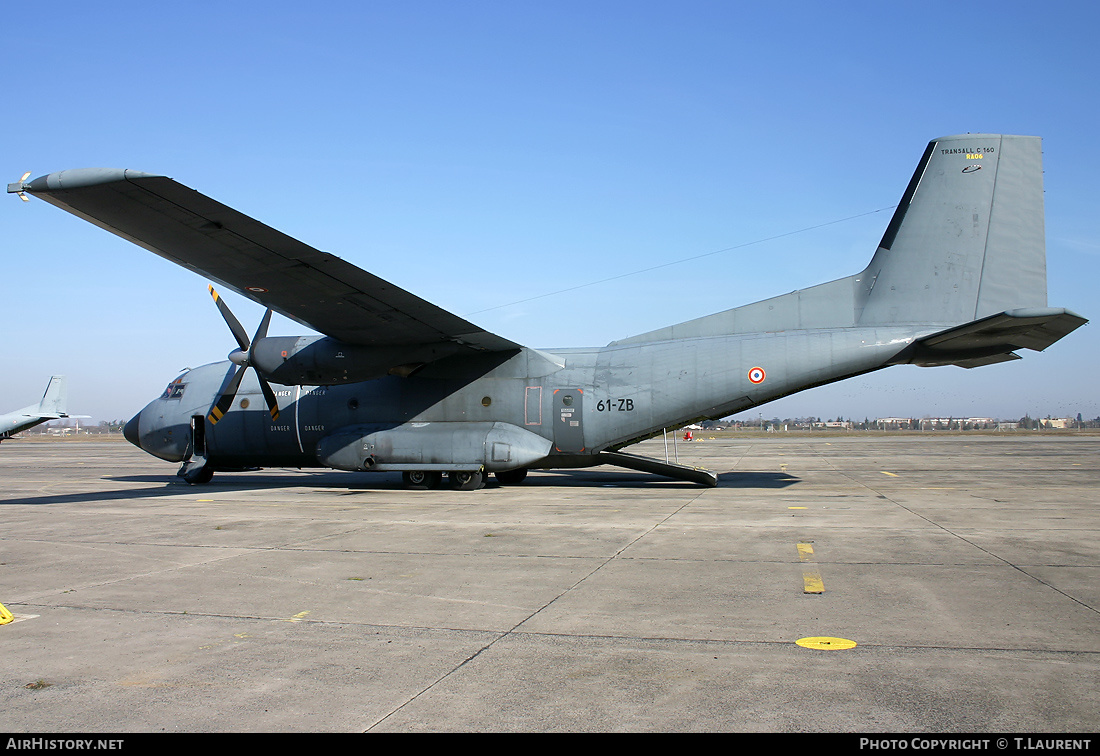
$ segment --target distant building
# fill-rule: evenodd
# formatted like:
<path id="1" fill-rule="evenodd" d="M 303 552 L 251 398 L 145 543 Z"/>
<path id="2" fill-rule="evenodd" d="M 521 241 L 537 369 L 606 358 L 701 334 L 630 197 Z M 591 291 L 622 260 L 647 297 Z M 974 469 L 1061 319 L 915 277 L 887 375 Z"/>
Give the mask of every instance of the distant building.
<path id="1" fill-rule="evenodd" d="M 874 421 L 877 428 L 884 429 L 909 429 L 912 424 L 912 419 L 907 417 L 887 417 L 885 418 L 878 418 Z"/>
<path id="2" fill-rule="evenodd" d="M 1044 428 L 1059 429 L 1064 429 L 1074 427 L 1075 421 L 1071 418 L 1048 418 L 1048 419 L 1041 421 Z"/>
<path id="3" fill-rule="evenodd" d="M 922 418 L 919 422 L 919 427 L 923 430 L 927 429 L 938 430 L 959 430 L 992 429 L 997 427 L 997 422 L 994 418 L 984 417 L 935 417 L 933 418 Z"/>

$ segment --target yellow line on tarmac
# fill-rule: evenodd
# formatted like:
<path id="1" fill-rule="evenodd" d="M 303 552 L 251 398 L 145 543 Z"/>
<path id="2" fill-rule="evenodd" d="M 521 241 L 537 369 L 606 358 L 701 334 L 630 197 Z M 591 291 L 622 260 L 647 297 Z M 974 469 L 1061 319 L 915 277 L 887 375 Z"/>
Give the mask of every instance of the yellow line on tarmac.
<path id="1" fill-rule="evenodd" d="M 820 594 L 824 592 L 824 584 L 820 573 L 816 566 L 809 564 L 805 564 L 803 568 L 804 594 Z M 796 545 L 799 555 L 800 561 L 804 563 L 811 562 L 812 564 L 814 552 L 812 543 L 804 542 L 800 542 Z"/>
<path id="2" fill-rule="evenodd" d="M 814 567 L 803 569 L 804 589 L 804 594 L 823 594 L 825 589 L 822 578 L 819 571 Z"/>

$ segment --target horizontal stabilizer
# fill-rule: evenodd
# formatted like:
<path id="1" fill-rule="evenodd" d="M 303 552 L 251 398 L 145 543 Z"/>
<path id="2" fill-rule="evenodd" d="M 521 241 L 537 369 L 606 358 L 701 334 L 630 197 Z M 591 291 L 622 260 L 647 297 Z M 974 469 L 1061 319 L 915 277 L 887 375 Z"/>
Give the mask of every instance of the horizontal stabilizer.
<path id="1" fill-rule="evenodd" d="M 895 364 L 914 364 L 925 367 L 951 365 L 971 368 L 1020 358 L 1013 351 L 1024 348 L 1041 351 L 1089 321 L 1068 310 L 1059 308 L 1029 308 L 1008 311 L 977 320 L 924 337 L 913 343 L 894 360 Z"/>

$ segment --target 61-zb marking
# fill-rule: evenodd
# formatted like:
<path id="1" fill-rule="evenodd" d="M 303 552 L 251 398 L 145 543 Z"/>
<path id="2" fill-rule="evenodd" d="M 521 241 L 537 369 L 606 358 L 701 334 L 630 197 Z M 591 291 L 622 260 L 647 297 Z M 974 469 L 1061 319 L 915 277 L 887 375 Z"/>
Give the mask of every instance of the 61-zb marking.
<path id="1" fill-rule="evenodd" d="M 606 400 L 600 400 L 597 404 L 597 411 L 634 411 L 634 403 L 632 399 L 621 399 L 617 400 L 611 399 Z"/>

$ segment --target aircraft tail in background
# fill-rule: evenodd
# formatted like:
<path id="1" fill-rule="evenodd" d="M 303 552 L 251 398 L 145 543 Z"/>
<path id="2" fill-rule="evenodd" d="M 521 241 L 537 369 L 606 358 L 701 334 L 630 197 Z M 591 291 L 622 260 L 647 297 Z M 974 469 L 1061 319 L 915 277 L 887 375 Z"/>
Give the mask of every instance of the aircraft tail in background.
<path id="1" fill-rule="evenodd" d="M 87 415 L 68 415 L 67 410 L 67 384 L 64 376 L 52 376 L 44 394 L 39 403 L 0 416 L 0 440 L 7 438 L 21 431 L 51 420 L 65 418 L 87 418 Z"/>
<path id="2" fill-rule="evenodd" d="M 67 384 L 65 376 L 52 376 L 45 392 L 37 408 L 37 415 L 40 417 L 57 419 L 67 416 Z"/>

